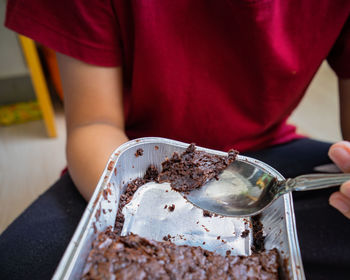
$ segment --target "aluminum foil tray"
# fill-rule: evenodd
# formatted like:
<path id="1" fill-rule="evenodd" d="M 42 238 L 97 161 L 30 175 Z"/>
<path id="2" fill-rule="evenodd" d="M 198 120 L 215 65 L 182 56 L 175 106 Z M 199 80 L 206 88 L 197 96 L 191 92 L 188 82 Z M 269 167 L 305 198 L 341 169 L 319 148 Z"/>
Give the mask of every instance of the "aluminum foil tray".
<path id="1" fill-rule="evenodd" d="M 170 186 L 144 185 L 135 194 L 132 201 L 123 208 L 125 219 L 122 235 L 132 232 L 141 236 L 160 241 L 169 234 L 171 241 L 177 244 L 187 244 L 193 246 L 200 246 L 206 249 L 224 255 L 229 249 L 232 254 L 247 255 L 251 254 L 251 245 L 253 241 L 252 230 L 246 238 L 241 237 L 241 232 L 251 228 L 250 218 L 214 217 L 204 217 L 202 210 L 189 203 L 178 193 L 171 190 Z M 96 237 L 98 232 L 104 230 L 109 226 L 114 226 L 120 196 L 125 190 L 127 183 L 138 177 L 142 177 L 150 164 L 155 165 L 160 171 L 161 163 L 167 157 L 171 157 L 174 152 L 182 153 L 189 144 L 162 138 L 149 137 L 129 141 L 115 150 L 109 160 L 92 197 L 52 279 L 79 279 L 83 272 L 85 261 L 91 248 L 92 242 Z M 294 213 L 291 194 L 284 194 L 262 213 L 261 221 L 264 227 L 265 243 L 265 249 L 277 248 L 281 257 L 281 279 L 305 279 L 296 230 Z M 260 167 L 280 179 L 284 179 L 277 171 L 261 161 L 239 155 L 238 157 Z M 217 155 L 225 155 L 227 153 L 198 147 L 196 148 Z M 175 211 L 168 211 L 168 206 L 175 204 Z M 136 154 L 137 149 L 142 149 L 143 155 Z"/>

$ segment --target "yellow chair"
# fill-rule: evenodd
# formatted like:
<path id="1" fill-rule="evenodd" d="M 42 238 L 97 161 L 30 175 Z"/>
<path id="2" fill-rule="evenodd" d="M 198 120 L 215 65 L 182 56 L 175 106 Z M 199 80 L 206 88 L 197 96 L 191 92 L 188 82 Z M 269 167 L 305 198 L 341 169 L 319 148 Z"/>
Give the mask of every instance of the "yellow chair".
<path id="1" fill-rule="evenodd" d="M 57 135 L 54 112 L 47 85 L 40 61 L 36 46 L 34 41 L 22 35 L 19 35 L 20 44 L 28 66 L 33 86 L 39 105 L 41 109 L 42 113 L 48 136 L 51 137 L 56 137 Z"/>

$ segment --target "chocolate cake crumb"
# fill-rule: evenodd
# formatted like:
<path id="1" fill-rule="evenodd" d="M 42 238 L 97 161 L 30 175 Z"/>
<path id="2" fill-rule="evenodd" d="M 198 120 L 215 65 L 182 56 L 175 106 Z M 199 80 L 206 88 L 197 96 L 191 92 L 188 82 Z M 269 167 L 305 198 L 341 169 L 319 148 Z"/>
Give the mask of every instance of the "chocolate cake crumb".
<path id="1" fill-rule="evenodd" d="M 166 205 L 165 204 L 164 209 L 167 209 L 168 206 Z"/>
<path id="2" fill-rule="evenodd" d="M 257 215 L 252 217 L 251 219 L 253 226 L 253 243 L 251 247 L 252 251 L 252 252 L 256 253 L 261 252 L 265 250 L 265 244 L 264 246 L 265 241 L 265 237 L 263 233 L 263 225 L 261 222 L 261 214 L 259 214 Z"/>
<path id="3" fill-rule="evenodd" d="M 206 210 L 203 210 L 203 216 L 206 217 L 211 217 L 214 215 L 212 213 Z"/>
<path id="4" fill-rule="evenodd" d="M 250 231 L 247 229 L 245 230 L 241 233 L 241 237 L 244 238 L 245 238 L 249 235 Z"/>
<path id="5" fill-rule="evenodd" d="M 278 279 L 278 254 L 276 249 L 256 255 L 246 256 L 232 256 L 230 255 L 222 256 L 198 247 L 193 247 L 185 245 L 175 245 L 168 241 L 160 242 L 149 240 L 133 234 L 126 236 L 119 236 L 109 228 L 105 232 L 101 232 L 93 243 L 92 248 L 88 256 L 82 279 L 184 279 Z"/>
<path id="6" fill-rule="evenodd" d="M 95 219 L 98 220 L 100 216 L 101 212 L 101 211 L 100 207 L 96 212 L 95 215 Z"/>
<path id="7" fill-rule="evenodd" d="M 145 180 L 149 182 L 152 181 L 156 181 L 159 174 L 159 173 L 157 169 L 154 165 L 150 165 L 147 169 L 143 178 Z"/>
<path id="8" fill-rule="evenodd" d="M 114 161 L 110 161 L 108 165 L 107 170 L 110 171 L 113 169 L 115 161 L 114 163 Z"/>
<path id="9" fill-rule="evenodd" d="M 170 239 L 166 236 L 164 236 L 163 239 L 164 241 L 168 241 Z"/>
<path id="10" fill-rule="evenodd" d="M 105 188 L 102 193 L 104 199 L 107 200 L 108 200 L 108 193 Z"/>
<path id="11" fill-rule="evenodd" d="M 210 232 L 209 228 L 208 230 L 204 225 L 201 225 L 204 229 L 206 232 Z"/>
<path id="12" fill-rule="evenodd" d="M 168 206 L 168 210 L 171 212 L 173 212 L 175 209 L 175 204 L 170 205 L 172 206 Z"/>
<path id="13" fill-rule="evenodd" d="M 98 230 L 97 229 L 95 222 L 92 223 L 92 224 L 94 232 L 94 234 L 96 234 Z"/>
<path id="14" fill-rule="evenodd" d="M 200 187 L 205 183 L 213 178 L 218 179 L 218 175 L 232 162 L 234 161 L 238 153 L 238 151 L 230 150 L 227 157 L 209 154 L 203 151 L 196 151 L 195 145 L 191 144 L 181 155 L 175 152 L 170 159 L 165 160 L 162 164 L 162 170 L 158 177 L 158 182 L 169 182 L 173 189 L 180 192 L 187 192 Z"/>
<path id="15" fill-rule="evenodd" d="M 139 148 L 140 149 L 137 149 L 135 153 L 135 157 L 137 157 L 142 156 L 144 152 L 143 149 Z"/>

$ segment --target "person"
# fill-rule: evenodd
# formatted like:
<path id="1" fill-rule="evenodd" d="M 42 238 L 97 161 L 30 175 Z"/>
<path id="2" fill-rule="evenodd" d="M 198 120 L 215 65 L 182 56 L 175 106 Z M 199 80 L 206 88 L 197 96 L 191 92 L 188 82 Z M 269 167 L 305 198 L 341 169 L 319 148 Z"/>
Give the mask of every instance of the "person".
<path id="1" fill-rule="evenodd" d="M 130 139 L 148 136 L 160 136 L 225 151 L 233 147 L 245 154 L 262 160 L 276 168 L 286 177 L 315 172 L 315 168 L 330 163 L 330 158 L 344 171 L 349 171 L 350 155 L 349 142 L 344 141 L 334 144 L 313 140 L 297 134 L 294 126 L 287 123 L 287 119 L 300 100 L 322 61 L 326 58 L 338 76 L 343 140 L 350 140 L 350 56 L 350 1 L 312 0 L 310 1 L 249 0 L 233 1 L 151 1 L 147 0 L 129 1 L 118 0 L 102 1 L 63 0 L 57 2 L 8 0 L 6 26 L 56 50 L 64 93 L 64 100 L 67 128 L 67 159 L 69 171 L 5 231 L 0 238 L 1 271 L 9 277 L 46 278 L 51 276 L 74 230 L 86 204 L 74 186 L 86 200 L 90 198 L 109 156 L 116 147 Z M 344 249 L 348 244 L 350 224 L 344 217 L 350 218 L 350 183 L 346 182 L 338 192 L 326 190 L 293 194 L 298 231 L 305 272 L 309 279 L 347 278 L 350 255 Z M 340 211 L 344 216 L 329 207 L 328 202 Z M 30 243 L 24 233 L 30 233 Z"/>

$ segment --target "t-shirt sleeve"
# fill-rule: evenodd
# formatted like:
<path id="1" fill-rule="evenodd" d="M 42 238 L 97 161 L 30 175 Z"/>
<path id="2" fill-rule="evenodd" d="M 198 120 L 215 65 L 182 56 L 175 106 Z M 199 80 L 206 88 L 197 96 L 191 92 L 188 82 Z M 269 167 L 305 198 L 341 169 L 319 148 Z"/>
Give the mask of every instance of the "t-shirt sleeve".
<path id="1" fill-rule="evenodd" d="M 336 73 L 339 78 L 347 79 L 350 78 L 350 17 L 349 17 L 342 30 L 327 58 L 328 62 L 331 67 Z"/>
<path id="2" fill-rule="evenodd" d="M 88 1 L 84 0 L 61 0 L 57 1 L 43 0 L 10 0 L 8 1 L 5 25 L 9 28 L 61 53 L 65 54 L 88 63 L 101 66 L 120 66 L 122 61 L 120 37 L 120 31 L 117 18 L 111 1 L 92 0 Z"/>

